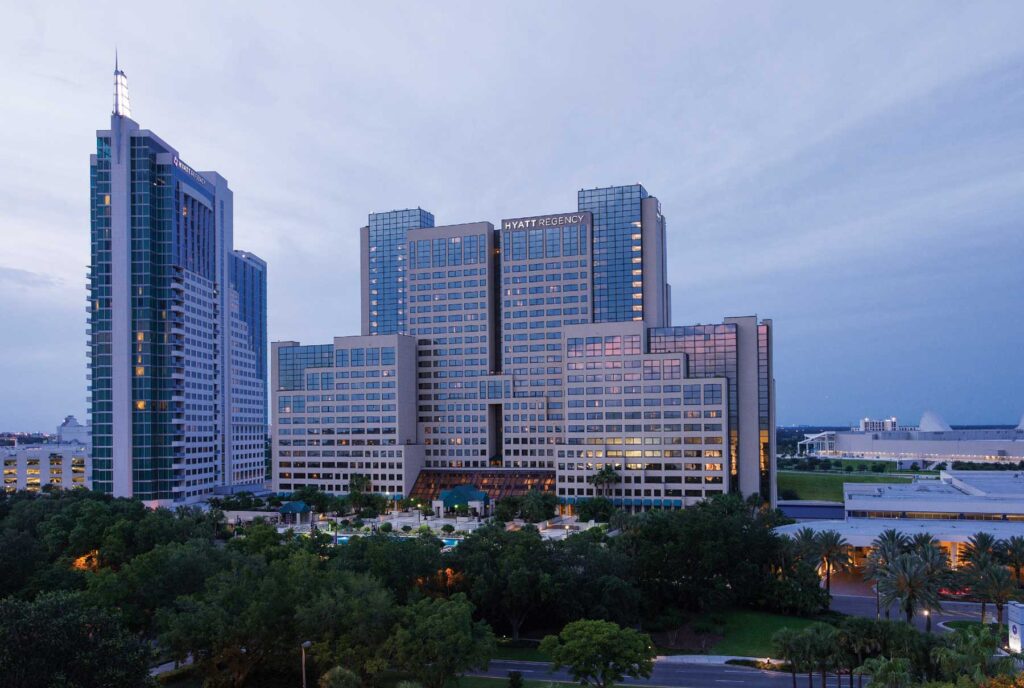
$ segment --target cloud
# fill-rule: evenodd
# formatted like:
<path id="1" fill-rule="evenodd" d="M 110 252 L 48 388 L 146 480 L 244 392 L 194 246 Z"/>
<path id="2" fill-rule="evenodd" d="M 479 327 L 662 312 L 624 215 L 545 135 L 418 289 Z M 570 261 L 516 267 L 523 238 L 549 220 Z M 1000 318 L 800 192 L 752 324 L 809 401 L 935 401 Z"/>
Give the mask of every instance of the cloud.
<path id="1" fill-rule="evenodd" d="M 55 276 L 0 265 L 0 285 L 8 286 L 25 290 L 47 289 L 63 285 L 64 280 Z"/>
<path id="2" fill-rule="evenodd" d="M 185 2 L 191 28 L 168 42 L 149 41 L 152 28 L 173 21 L 177 13 L 154 5 L 126 14 L 112 1 L 77 10 L 35 2 L 8 7 L 10 40 L 0 45 L 6 101 L 2 131 L 0 318 L 20 335 L 0 341 L 0 356 L 47 377 L 26 351 L 46 351 L 78 367 L 83 359 L 84 271 L 89 259 L 88 157 L 95 149 L 94 130 L 106 128 L 111 104 L 113 46 L 117 43 L 138 121 L 176 147 L 190 166 L 221 171 L 235 192 L 235 244 L 269 261 L 270 338 L 318 342 L 358 330 L 358 230 L 369 212 L 421 205 L 442 224 L 572 210 L 579 188 L 641 181 L 662 203 L 669 226 L 669 262 L 676 322 L 716 321 L 730 314 L 755 312 L 775 319 L 779 421 L 833 422 L 857 417 L 891 395 L 894 413 L 915 417 L 917 396 L 893 392 L 893 385 L 950 395 L 944 414 L 953 422 L 982 422 L 1019 411 L 1024 372 L 1016 348 L 1024 337 L 1020 311 L 1024 182 L 1019 172 L 1024 153 L 1024 4 L 953 5 L 871 2 L 845 6 L 762 2 L 740 8 L 716 3 L 651 2 L 643 10 L 612 1 L 587 3 L 447 4 L 442 7 L 409 2 L 344 7 L 315 2 L 299 14 L 287 7 Z M 28 385 L 0 415 L 7 423 L 47 427 L 85 396 L 80 377 L 69 370 L 45 386 Z"/>

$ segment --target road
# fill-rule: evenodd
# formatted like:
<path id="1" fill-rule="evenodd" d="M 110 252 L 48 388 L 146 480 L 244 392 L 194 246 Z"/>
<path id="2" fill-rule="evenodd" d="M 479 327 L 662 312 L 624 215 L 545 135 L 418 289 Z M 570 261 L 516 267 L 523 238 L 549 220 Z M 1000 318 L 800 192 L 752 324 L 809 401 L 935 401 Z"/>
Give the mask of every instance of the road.
<path id="1" fill-rule="evenodd" d="M 968 602 L 942 601 L 942 611 L 935 611 L 931 613 L 933 631 L 940 631 L 937 627 L 939 623 L 957 620 L 979 621 L 981 607 L 980 603 Z M 870 618 L 874 618 L 876 613 L 876 599 L 872 596 L 841 595 L 833 594 L 832 598 L 831 609 L 845 614 Z M 924 615 L 919 613 L 915 618 L 914 623 L 921 631 L 925 630 L 926 622 Z M 894 620 L 901 620 L 903 617 L 897 608 L 893 607 L 890 611 L 890 618 Z M 988 605 L 990 613 L 994 613 L 994 605 Z"/>
<path id="2" fill-rule="evenodd" d="M 675 688 L 792 688 L 792 679 L 789 673 L 769 671 L 730 665 L 692 664 L 676 663 L 663 660 L 656 662 L 650 679 L 625 678 L 621 683 L 626 685 L 647 686 L 661 686 Z M 548 664 L 541 662 L 510 660 L 492 660 L 486 671 L 470 674 L 498 678 L 507 678 L 509 671 L 520 671 L 525 680 L 552 681 L 573 681 L 565 670 L 551 672 Z M 828 688 L 839 688 L 833 674 L 828 679 Z M 820 687 L 820 677 L 816 675 L 814 679 L 815 688 Z"/>

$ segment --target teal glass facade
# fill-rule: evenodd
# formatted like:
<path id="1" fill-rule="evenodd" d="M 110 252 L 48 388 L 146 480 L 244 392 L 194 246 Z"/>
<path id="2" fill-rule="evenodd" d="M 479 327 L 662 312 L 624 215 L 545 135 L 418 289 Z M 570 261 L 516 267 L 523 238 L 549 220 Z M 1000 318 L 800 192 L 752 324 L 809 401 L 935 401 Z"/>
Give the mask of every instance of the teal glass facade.
<path id="1" fill-rule="evenodd" d="M 591 212 L 593 219 L 593 320 L 597 323 L 643 319 L 643 284 L 644 274 L 641 211 L 641 202 L 650 196 L 641 184 L 579 190 L 578 195 L 578 210 Z"/>
<path id="2" fill-rule="evenodd" d="M 434 227 L 434 217 L 430 212 L 417 208 L 369 214 L 368 237 L 367 275 L 369 294 L 369 334 L 393 334 L 406 332 L 406 263 L 407 257 L 406 234 L 411 229 Z"/>

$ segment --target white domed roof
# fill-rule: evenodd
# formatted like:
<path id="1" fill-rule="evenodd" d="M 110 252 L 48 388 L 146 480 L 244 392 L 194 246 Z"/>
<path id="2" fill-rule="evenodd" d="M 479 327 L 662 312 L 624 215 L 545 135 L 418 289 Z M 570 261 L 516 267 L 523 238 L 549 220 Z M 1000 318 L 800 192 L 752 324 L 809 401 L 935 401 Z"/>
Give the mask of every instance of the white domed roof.
<path id="1" fill-rule="evenodd" d="M 929 432 L 934 432 L 951 431 L 952 429 L 937 412 L 926 410 L 922 416 L 918 426 L 918 431 Z"/>

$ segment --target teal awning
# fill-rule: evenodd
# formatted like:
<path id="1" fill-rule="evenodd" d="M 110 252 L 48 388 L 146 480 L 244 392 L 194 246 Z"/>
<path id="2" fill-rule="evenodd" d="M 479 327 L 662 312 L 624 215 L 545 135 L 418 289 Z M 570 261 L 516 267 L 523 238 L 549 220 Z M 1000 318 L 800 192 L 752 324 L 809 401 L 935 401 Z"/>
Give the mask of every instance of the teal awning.
<path id="1" fill-rule="evenodd" d="M 489 503 L 489 498 L 487 494 L 472 485 L 460 485 L 440 493 L 440 498 L 447 510 L 461 506 L 468 506 L 469 502 L 479 501 L 485 504 Z"/>
<path id="2" fill-rule="evenodd" d="M 300 514 L 307 513 L 312 509 L 303 501 L 291 501 L 283 504 L 278 511 L 282 514 Z"/>

